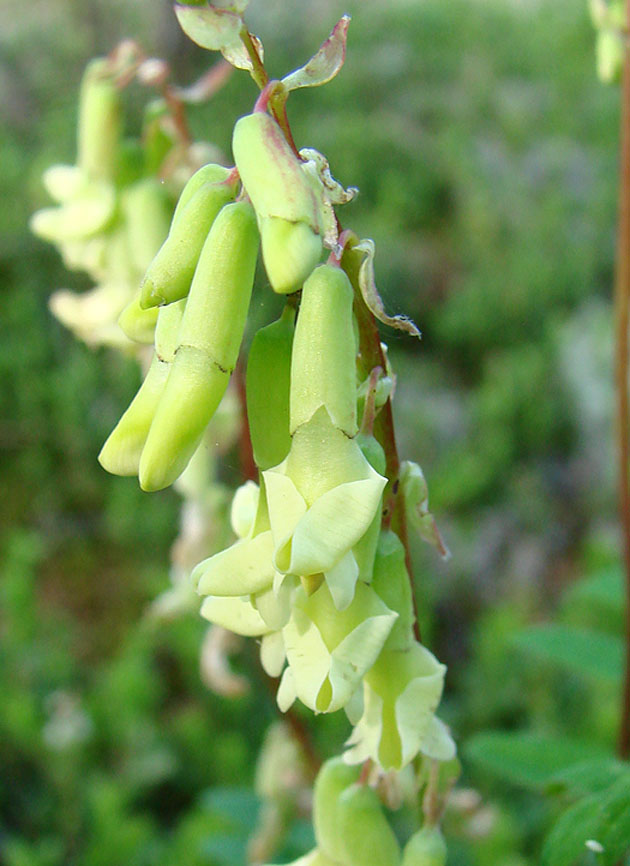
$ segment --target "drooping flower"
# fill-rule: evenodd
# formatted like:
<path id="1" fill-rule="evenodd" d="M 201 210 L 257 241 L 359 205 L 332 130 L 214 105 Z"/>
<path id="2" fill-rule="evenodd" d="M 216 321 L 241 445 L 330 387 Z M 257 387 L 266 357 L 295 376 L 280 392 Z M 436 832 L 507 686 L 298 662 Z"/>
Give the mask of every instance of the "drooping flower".
<path id="1" fill-rule="evenodd" d="M 278 705 L 284 712 L 298 698 L 315 712 L 332 712 L 346 705 L 357 690 L 363 677 L 375 662 L 391 630 L 397 615 L 385 605 L 371 587 L 359 581 L 351 604 L 342 611 L 337 610 L 328 586 L 323 584 L 309 596 L 301 586 L 294 593 L 290 618 L 282 633 L 288 664 L 284 672 L 278 692 Z"/>

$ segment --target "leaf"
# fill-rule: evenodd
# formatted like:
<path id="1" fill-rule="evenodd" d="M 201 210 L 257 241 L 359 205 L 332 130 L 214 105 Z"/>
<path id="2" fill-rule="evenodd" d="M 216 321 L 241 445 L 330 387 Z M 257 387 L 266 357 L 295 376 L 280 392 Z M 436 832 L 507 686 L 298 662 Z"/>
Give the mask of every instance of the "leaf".
<path id="1" fill-rule="evenodd" d="M 253 63 L 243 43 L 239 37 L 239 40 L 224 46 L 221 51 L 226 61 L 236 68 L 249 71 L 253 71 Z M 262 42 L 258 37 L 251 33 L 249 35 L 256 49 L 261 60 L 264 60 L 264 51 Z"/>
<path id="2" fill-rule="evenodd" d="M 364 253 L 364 258 L 359 267 L 358 280 L 363 298 L 370 312 L 381 322 L 397 329 L 405 331 L 413 336 L 420 338 L 421 333 L 413 321 L 405 315 L 389 316 L 385 312 L 383 303 L 375 283 L 373 263 L 375 254 L 375 243 L 370 239 L 364 239 L 354 245 L 352 249 Z"/>
<path id="3" fill-rule="evenodd" d="M 624 609 L 623 576 L 618 566 L 611 566 L 575 583 L 567 593 L 565 597 L 568 603 L 579 602 L 589 606 L 593 605 L 606 611 L 622 614 Z"/>
<path id="4" fill-rule="evenodd" d="M 600 852 L 598 862 L 607 866 L 614 866 L 624 854 L 630 850 L 630 772 L 626 774 L 605 791 L 582 799 L 565 811 L 558 820 L 547 838 L 543 848 L 542 862 L 544 866 L 572 866 L 587 852 L 589 842 L 597 844 Z"/>
<path id="5" fill-rule="evenodd" d="M 344 15 L 335 26 L 329 37 L 323 42 L 318 51 L 305 65 L 287 75 L 282 81 L 288 91 L 306 87 L 319 86 L 328 82 L 338 74 L 345 60 L 348 27 L 351 19 L 349 15 Z"/>
<path id="6" fill-rule="evenodd" d="M 174 7 L 179 24 L 190 39 L 201 47 L 212 50 L 221 50 L 226 46 L 239 41 L 239 35 L 242 25 L 241 14 L 235 10 L 238 4 L 217 2 L 209 6 L 193 7 L 176 3 Z"/>
<path id="7" fill-rule="evenodd" d="M 606 759 L 610 756 L 602 747 L 586 742 L 565 738 L 545 737 L 528 732 L 509 733 L 505 732 L 485 732 L 472 737 L 466 744 L 464 751 L 467 758 L 500 777 L 516 784 L 537 789 L 544 789 L 554 782 L 560 772 L 586 760 Z"/>
<path id="8" fill-rule="evenodd" d="M 621 678 L 623 666 L 623 643 L 621 638 L 590 630 L 584 630 L 558 624 L 545 624 L 524 629 L 513 636 L 512 642 L 521 649 L 537 657 L 581 674 L 616 683 Z"/>
<path id="9" fill-rule="evenodd" d="M 550 785 L 550 792 L 567 792 L 574 797 L 593 794 L 603 791 L 623 776 L 630 776 L 630 771 L 627 765 L 613 757 L 584 761 L 562 770 L 555 775 Z"/>

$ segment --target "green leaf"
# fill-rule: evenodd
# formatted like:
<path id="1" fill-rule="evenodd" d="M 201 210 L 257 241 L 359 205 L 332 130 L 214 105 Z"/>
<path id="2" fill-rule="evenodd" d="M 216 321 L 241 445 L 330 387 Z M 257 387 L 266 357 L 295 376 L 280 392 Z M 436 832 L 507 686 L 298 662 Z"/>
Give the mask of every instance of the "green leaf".
<path id="1" fill-rule="evenodd" d="M 565 598 L 568 603 L 576 602 L 597 607 L 604 610 L 622 614 L 624 609 L 623 576 L 618 566 L 612 566 L 577 582 L 567 593 Z"/>
<path id="2" fill-rule="evenodd" d="M 621 678 L 623 666 L 623 643 L 621 639 L 614 636 L 589 630 L 584 630 L 558 624 L 546 624 L 525 629 L 514 635 L 513 642 L 516 646 L 540 659 L 548 661 L 578 673 L 615 683 Z"/>
<path id="3" fill-rule="evenodd" d="M 627 765 L 613 757 L 584 761 L 562 770 L 556 774 L 550 786 L 552 791 L 568 792 L 575 797 L 599 793 L 612 785 L 619 779 L 626 776 L 630 776 L 630 770 Z"/>
<path id="4" fill-rule="evenodd" d="M 603 748 L 592 743 L 569 739 L 565 737 L 559 738 L 546 737 L 526 732 L 511 733 L 503 732 L 484 732 L 473 737 L 465 744 L 464 753 L 467 759 L 478 764 L 496 775 L 513 783 L 533 788 L 544 789 L 554 782 L 559 773 L 586 760 L 604 759 L 609 757 Z"/>
<path id="5" fill-rule="evenodd" d="M 614 866 L 622 856 L 630 850 L 630 772 L 626 774 L 605 791 L 582 799 L 565 811 L 556 823 L 544 845 L 542 862 L 544 866 L 573 866 L 588 850 L 587 842 L 597 843 L 601 847 L 598 862 L 606 866 Z"/>
<path id="6" fill-rule="evenodd" d="M 344 15 L 335 26 L 331 34 L 320 47 L 317 53 L 303 66 L 286 76 L 282 82 L 288 91 L 304 87 L 318 86 L 326 83 L 336 76 L 345 61 L 347 34 L 350 19 L 349 15 Z"/>
<path id="7" fill-rule="evenodd" d="M 240 12 L 234 7 L 220 8 L 218 3 L 214 3 L 209 6 L 198 7 L 176 4 L 174 8 L 179 23 L 183 30 L 190 39 L 201 47 L 212 50 L 221 50 L 224 46 L 231 45 L 239 40 L 239 33 L 242 26 L 242 18 Z"/>

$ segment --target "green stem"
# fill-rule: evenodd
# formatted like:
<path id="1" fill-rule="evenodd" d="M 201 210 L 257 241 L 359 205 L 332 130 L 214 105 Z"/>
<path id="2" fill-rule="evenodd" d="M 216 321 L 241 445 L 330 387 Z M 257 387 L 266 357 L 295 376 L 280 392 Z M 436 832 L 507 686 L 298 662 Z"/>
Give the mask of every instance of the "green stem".
<path id="1" fill-rule="evenodd" d="M 627 48 L 624 59 L 621 110 L 621 139 L 619 213 L 616 284 L 615 289 L 616 359 L 617 433 L 619 483 L 619 504 L 626 589 L 625 645 L 626 649 L 625 670 L 622 692 L 622 709 L 618 748 L 620 756 L 625 759 L 630 758 L 630 478 L 629 473 L 630 451 L 630 424 L 628 386 L 628 362 L 629 356 L 628 331 L 630 316 L 630 58 Z M 627 0 L 627 20 L 630 20 L 630 0 Z"/>

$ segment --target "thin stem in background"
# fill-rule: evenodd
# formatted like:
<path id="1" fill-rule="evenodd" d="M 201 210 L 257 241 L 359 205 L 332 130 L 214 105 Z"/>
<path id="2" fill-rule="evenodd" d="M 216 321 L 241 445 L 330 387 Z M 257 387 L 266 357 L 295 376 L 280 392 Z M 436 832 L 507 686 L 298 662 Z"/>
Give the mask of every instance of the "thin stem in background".
<path id="1" fill-rule="evenodd" d="M 620 756 L 624 759 L 630 758 L 630 478 L 629 474 L 630 452 L 630 425 L 628 383 L 630 296 L 630 53 L 627 46 L 624 57 L 621 108 L 621 133 L 619 214 L 615 298 L 616 349 L 615 368 L 617 407 L 618 491 L 626 590 L 625 643 L 626 652 L 624 680 L 622 688 L 622 706 L 618 748 Z M 627 0 L 626 20 L 630 21 L 630 0 Z"/>

